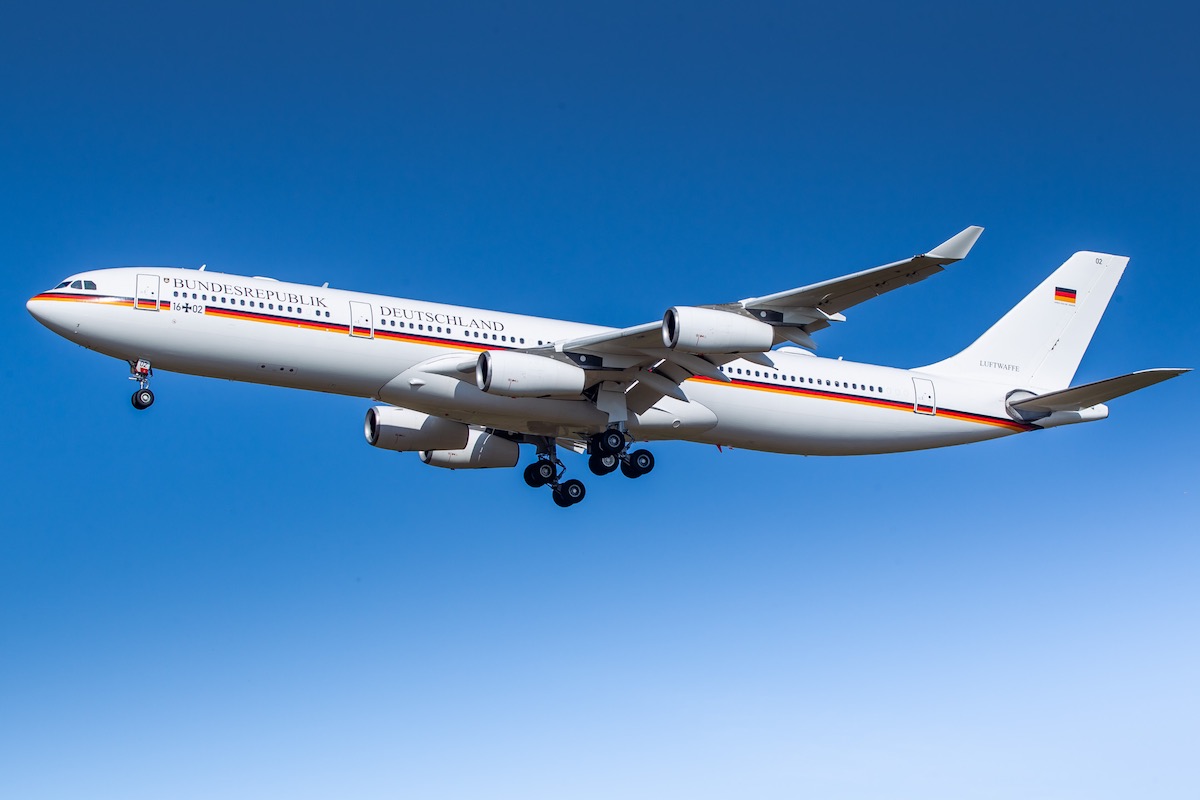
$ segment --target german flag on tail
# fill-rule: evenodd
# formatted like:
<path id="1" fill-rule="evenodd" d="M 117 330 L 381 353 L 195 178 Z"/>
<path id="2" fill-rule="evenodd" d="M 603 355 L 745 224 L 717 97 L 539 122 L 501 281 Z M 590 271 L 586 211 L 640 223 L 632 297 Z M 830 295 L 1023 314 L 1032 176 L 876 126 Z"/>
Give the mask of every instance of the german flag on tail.
<path id="1" fill-rule="evenodd" d="M 1055 288 L 1054 301 L 1070 304 L 1076 304 L 1077 290 L 1059 287 Z"/>

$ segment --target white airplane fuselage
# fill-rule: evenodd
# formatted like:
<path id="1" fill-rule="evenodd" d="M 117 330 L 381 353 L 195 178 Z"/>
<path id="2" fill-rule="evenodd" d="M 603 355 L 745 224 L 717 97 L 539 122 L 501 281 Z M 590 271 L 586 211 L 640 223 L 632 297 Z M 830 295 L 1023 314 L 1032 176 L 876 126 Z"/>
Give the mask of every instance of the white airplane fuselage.
<path id="1" fill-rule="evenodd" d="M 610 419 L 584 397 L 510 397 L 481 391 L 472 375 L 436 369 L 437 356 L 457 364 L 486 350 L 529 350 L 612 329 L 600 326 L 255 278 L 175 268 L 133 267 L 89 271 L 71 277 L 96 289 L 62 287 L 35 296 L 26 305 L 33 316 L 55 332 L 87 348 L 132 363 L 144 358 L 159 370 L 369 398 L 467 424 L 537 436 L 579 436 L 604 430 Z M 628 434 L 643 441 L 676 439 L 780 453 L 819 455 L 847 455 L 907 451 L 974 442 L 1084 419 L 1042 420 L 1036 426 L 1008 412 L 1007 398 L 1019 383 L 1002 379 L 984 381 L 817 357 L 795 347 L 769 351 L 770 368 L 747 360 L 730 361 L 719 368 L 725 379 L 693 376 L 679 385 L 685 399 L 666 396 L 628 419 Z M 1101 419 L 1108 411 L 1099 405 L 1086 419 Z"/>

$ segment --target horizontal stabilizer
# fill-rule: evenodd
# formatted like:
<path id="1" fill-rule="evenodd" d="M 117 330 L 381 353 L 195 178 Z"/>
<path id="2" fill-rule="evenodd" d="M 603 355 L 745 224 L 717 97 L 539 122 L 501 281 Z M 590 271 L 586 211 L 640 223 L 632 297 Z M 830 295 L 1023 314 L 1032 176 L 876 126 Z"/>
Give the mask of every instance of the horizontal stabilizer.
<path id="1" fill-rule="evenodd" d="M 1036 412 L 1074 411 L 1091 407 L 1169 379 L 1190 371 L 1189 369 L 1162 368 L 1146 370 L 1063 390 L 1043 394 L 1010 403 L 1010 407 L 1018 411 Z"/>

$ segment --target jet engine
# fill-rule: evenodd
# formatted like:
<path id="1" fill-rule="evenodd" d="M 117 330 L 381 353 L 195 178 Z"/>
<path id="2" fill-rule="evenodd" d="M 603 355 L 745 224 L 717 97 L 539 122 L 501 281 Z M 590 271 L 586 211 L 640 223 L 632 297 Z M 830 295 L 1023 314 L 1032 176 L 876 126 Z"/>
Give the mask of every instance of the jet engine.
<path id="1" fill-rule="evenodd" d="M 368 409 L 364 424 L 364 434 L 369 444 L 384 449 L 405 452 L 425 450 L 452 450 L 466 446 L 470 429 L 465 424 L 408 409 L 391 406 L 378 406 Z"/>
<path id="2" fill-rule="evenodd" d="M 509 439 L 474 428 L 470 428 L 465 446 L 455 449 L 422 450 L 420 456 L 423 462 L 432 466 L 453 469 L 509 468 L 516 466 L 519 458 L 519 447 L 517 443 Z"/>
<path id="3" fill-rule="evenodd" d="M 479 357 L 476 370 L 477 386 L 483 392 L 511 397 L 542 397 L 556 395 L 577 395 L 584 389 L 585 371 L 577 366 L 534 354 L 506 351 L 484 351 Z"/>
<path id="4" fill-rule="evenodd" d="M 745 352 L 765 352 L 774 345 L 774 328 L 770 325 L 735 313 L 714 309 L 675 306 L 669 309 L 664 316 L 662 330 L 663 342 L 666 347 L 689 353 L 704 354 L 721 354 Z"/>

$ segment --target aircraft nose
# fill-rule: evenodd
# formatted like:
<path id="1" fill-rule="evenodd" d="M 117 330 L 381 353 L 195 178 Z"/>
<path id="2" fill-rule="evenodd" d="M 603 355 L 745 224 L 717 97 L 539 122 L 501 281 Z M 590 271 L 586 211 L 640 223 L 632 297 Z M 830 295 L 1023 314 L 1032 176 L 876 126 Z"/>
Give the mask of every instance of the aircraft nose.
<path id="1" fill-rule="evenodd" d="M 26 304 L 27 311 L 40 323 L 56 332 L 61 333 L 70 326 L 63 318 L 62 304 L 49 299 L 40 293 L 29 299 Z"/>
<path id="2" fill-rule="evenodd" d="M 44 309 L 45 301 L 40 299 L 40 295 L 36 295 L 27 301 L 26 306 L 28 312 L 39 322 L 45 323 Z"/>

